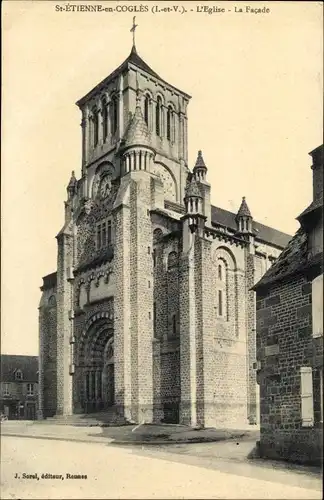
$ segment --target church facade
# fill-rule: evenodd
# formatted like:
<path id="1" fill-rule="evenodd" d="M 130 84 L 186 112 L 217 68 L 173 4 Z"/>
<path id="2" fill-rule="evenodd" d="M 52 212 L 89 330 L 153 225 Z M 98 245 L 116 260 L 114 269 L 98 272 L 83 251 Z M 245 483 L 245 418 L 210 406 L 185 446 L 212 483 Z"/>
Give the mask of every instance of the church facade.
<path id="1" fill-rule="evenodd" d="M 128 422 L 174 422 L 196 426 L 235 426 L 258 421 L 258 387 L 256 382 L 255 293 L 251 288 L 278 257 L 291 236 L 254 221 L 244 197 L 236 214 L 211 205 L 211 187 L 208 181 L 208 168 L 200 150 L 192 170 L 188 167 L 187 144 L 187 108 L 191 96 L 164 81 L 142 60 L 133 45 L 130 55 L 121 65 L 77 103 L 82 114 L 82 167 L 79 179 L 73 173 L 67 188 L 64 226 L 56 237 L 58 246 L 57 271 L 44 277 L 39 312 L 40 369 L 39 374 L 39 418 L 109 411 Z"/>

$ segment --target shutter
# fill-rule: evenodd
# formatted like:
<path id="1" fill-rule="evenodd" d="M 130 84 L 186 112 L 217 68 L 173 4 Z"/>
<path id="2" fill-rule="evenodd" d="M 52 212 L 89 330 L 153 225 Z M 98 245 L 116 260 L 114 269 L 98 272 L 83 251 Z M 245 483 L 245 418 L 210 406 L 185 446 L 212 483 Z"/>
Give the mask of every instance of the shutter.
<path id="1" fill-rule="evenodd" d="M 312 327 L 313 337 L 323 336 L 323 274 L 314 279 L 312 283 Z"/>
<path id="2" fill-rule="evenodd" d="M 312 367 L 300 367 L 301 379 L 301 408 L 302 426 L 307 427 L 312 427 L 314 424 L 313 396 Z"/>

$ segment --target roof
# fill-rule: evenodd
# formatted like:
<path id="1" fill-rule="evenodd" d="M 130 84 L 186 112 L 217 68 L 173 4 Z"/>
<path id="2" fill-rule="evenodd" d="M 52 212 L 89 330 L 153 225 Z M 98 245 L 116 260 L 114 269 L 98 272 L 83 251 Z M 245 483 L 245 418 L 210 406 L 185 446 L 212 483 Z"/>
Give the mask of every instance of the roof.
<path id="1" fill-rule="evenodd" d="M 270 244 L 280 248 L 286 247 L 292 236 L 277 230 L 253 220 L 253 229 L 257 232 L 256 239 Z M 211 214 L 212 222 L 221 224 L 231 229 L 235 232 L 237 231 L 236 214 L 234 213 L 215 206 L 211 206 Z"/>
<path id="2" fill-rule="evenodd" d="M 305 216 L 314 211 L 322 207 L 323 207 L 323 197 L 320 197 L 312 202 L 297 218 L 299 221 L 305 217 L 303 216 Z"/>
<path id="3" fill-rule="evenodd" d="M 150 133 L 147 126 L 140 107 L 137 103 L 135 110 L 135 112 L 130 121 L 127 127 L 122 144 L 123 149 L 124 148 L 138 145 L 151 147 L 151 142 Z"/>
<path id="4" fill-rule="evenodd" d="M 55 287 L 57 283 L 57 272 L 53 272 L 53 273 L 47 275 L 43 277 L 43 285 L 41 288 L 41 290 L 50 289 Z"/>
<path id="5" fill-rule="evenodd" d="M 207 168 L 204 161 L 201 150 L 199 150 L 198 153 L 197 159 L 193 170 L 199 169 L 201 168 L 207 170 Z"/>
<path id="6" fill-rule="evenodd" d="M 313 265 L 322 264 L 322 253 L 316 255 L 310 258 L 308 256 L 307 233 L 301 228 L 300 228 L 283 251 L 278 258 L 261 279 L 253 288 L 255 290 L 268 286 L 273 283 L 286 278 L 292 275 L 299 273 Z"/>
<path id="7" fill-rule="evenodd" d="M 38 356 L 12 355 L 1 355 L 1 382 L 8 382 L 15 381 L 15 373 L 19 368 L 22 372 L 23 376 L 22 382 L 38 382 Z"/>
<path id="8" fill-rule="evenodd" d="M 237 214 L 238 217 L 252 217 L 251 213 L 247 204 L 245 197 L 243 197 L 242 200 L 241 205 Z"/>
<path id="9" fill-rule="evenodd" d="M 79 106 L 81 105 L 96 92 L 100 90 L 103 86 L 128 69 L 129 69 L 129 63 L 144 71 L 153 77 L 159 80 L 170 87 L 190 99 L 190 96 L 184 92 L 171 85 L 165 81 L 153 70 L 150 67 L 138 54 L 135 46 L 133 46 L 131 52 L 124 62 L 97 85 L 88 93 L 85 96 L 78 100 L 76 104 Z"/>

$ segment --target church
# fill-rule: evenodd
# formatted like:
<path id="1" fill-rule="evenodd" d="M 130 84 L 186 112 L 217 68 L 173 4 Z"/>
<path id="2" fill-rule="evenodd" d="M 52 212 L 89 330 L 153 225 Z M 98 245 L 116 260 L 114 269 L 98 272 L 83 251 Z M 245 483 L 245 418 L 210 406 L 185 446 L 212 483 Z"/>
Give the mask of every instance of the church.
<path id="1" fill-rule="evenodd" d="M 278 257 L 290 239 L 289 235 L 254 221 L 245 198 L 238 200 L 237 214 L 211 205 L 211 186 L 208 181 L 208 166 L 199 150 L 195 165 L 188 165 L 188 127 L 187 112 L 190 96 L 162 79 L 139 55 L 134 42 L 130 54 L 122 64 L 76 103 L 82 115 L 82 163 L 79 176 L 73 172 L 67 186 L 64 225 L 57 235 L 57 272 L 44 276 L 39 311 L 39 418 L 66 418 L 76 415 L 107 414 L 116 422 L 154 422 L 177 423 L 198 427 L 235 426 L 259 423 L 258 386 L 256 380 L 256 311 L 254 285 Z"/>

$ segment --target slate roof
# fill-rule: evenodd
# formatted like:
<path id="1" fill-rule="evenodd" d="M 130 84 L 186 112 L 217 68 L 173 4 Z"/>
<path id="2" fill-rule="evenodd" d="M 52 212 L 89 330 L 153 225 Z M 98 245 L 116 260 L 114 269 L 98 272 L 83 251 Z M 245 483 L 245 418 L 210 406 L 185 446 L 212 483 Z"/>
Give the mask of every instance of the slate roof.
<path id="1" fill-rule="evenodd" d="M 288 243 L 292 237 L 292 236 L 262 224 L 256 221 L 253 221 L 253 229 L 256 230 L 256 239 L 273 245 L 279 248 L 284 248 Z M 222 225 L 227 227 L 235 232 L 237 231 L 236 214 L 234 213 L 215 206 L 211 206 L 211 218 L 213 223 L 218 223 Z"/>
<path id="2" fill-rule="evenodd" d="M 12 355 L 1 355 L 1 382 L 20 382 L 15 380 L 15 374 L 16 370 L 20 369 L 23 375 L 22 382 L 31 382 L 38 383 L 38 356 Z"/>
<path id="3" fill-rule="evenodd" d="M 247 204 L 245 197 L 243 197 L 242 200 L 241 205 L 237 214 L 238 217 L 252 217 L 251 214 L 251 213 Z"/>
<path id="4" fill-rule="evenodd" d="M 198 153 L 197 159 L 193 170 L 195 171 L 195 170 L 203 168 L 203 169 L 207 170 L 207 168 L 204 161 L 201 150 L 199 150 Z"/>
<path id="5" fill-rule="evenodd" d="M 305 217 L 303 216 L 305 216 L 314 211 L 317 209 L 321 208 L 323 205 L 323 197 L 320 197 L 312 202 L 297 218 L 299 221 Z"/>
<path id="6" fill-rule="evenodd" d="M 110 74 L 88 93 L 85 96 L 78 100 L 76 104 L 79 106 L 83 104 L 92 95 L 98 91 L 107 83 L 125 71 L 129 68 L 129 64 L 133 64 L 140 69 L 144 70 L 147 73 L 175 90 L 190 99 L 190 96 L 184 92 L 171 85 L 165 81 L 154 71 L 150 67 L 138 54 L 136 48 L 133 46 L 130 54 L 123 63 Z"/>
<path id="7" fill-rule="evenodd" d="M 253 288 L 255 290 L 269 286 L 273 283 L 303 271 L 314 265 L 321 265 L 322 263 L 323 254 L 320 253 L 310 258 L 308 256 L 307 233 L 301 228 L 300 228 L 283 251 L 278 258 L 261 279 Z"/>
<path id="8" fill-rule="evenodd" d="M 41 286 L 41 290 L 50 289 L 56 287 L 57 281 L 57 272 L 53 272 L 53 273 L 47 275 L 43 277 L 43 285 Z"/>
<path id="9" fill-rule="evenodd" d="M 127 127 L 122 144 L 122 148 L 139 145 L 151 147 L 151 142 L 150 133 L 148 129 L 147 125 L 144 119 L 141 109 L 138 104 L 135 109 L 135 112 L 130 121 Z"/>

